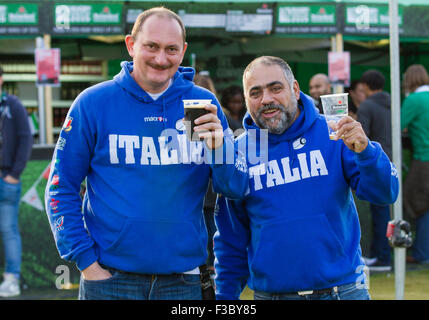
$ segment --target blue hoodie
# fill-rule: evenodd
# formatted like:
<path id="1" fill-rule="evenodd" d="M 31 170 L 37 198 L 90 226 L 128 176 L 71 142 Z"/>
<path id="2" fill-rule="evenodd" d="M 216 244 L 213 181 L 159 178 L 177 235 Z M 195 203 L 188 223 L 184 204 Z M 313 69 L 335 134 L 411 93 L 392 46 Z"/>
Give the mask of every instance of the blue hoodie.
<path id="1" fill-rule="evenodd" d="M 122 64 L 122 71 L 111 80 L 101 83 L 87 89 L 78 96 L 71 107 L 57 142 L 45 195 L 47 213 L 60 255 L 64 259 L 75 262 L 81 271 L 96 261 L 110 267 L 125 271 L 147 274 L 168 274 L 189 271 L 203 264 L 206 258 L 207 233 L 202 214 L 203 201 L 211 175 L 214 190 L 234 198 L 242 196 L 248 187 L 248 176 L 245 168 L 214 163 L 215 154 L 234 144 L 231 136 L 225 136 L 223 147 L 215 152 L 207 150 L 203 142 L 187 142 L 182 121 L 184 114 L 182 99 L 211 99 L 218 107 L 218 116 L 225 130 L 228 124 L 215 96 L 207 90 L 197 86 L 192 82 L 194 69 L 180 67 L 174 76 L 172 84 L 164 94 L 155 101 L 131 78 L 133 63 L 127 62 Z M 87 187 L 83 205 L 79 194 L 80 186 L 86 176 Z"/>
<path id="2" fill-rule="evenodd" d="M 268 134 L 268 158 L 266 163 L 252 164 L 248 163 L 250 192 L 240 201 L 219 197 L 215 217 L 218 229 L 215 239 L 216 294 L 218 299 L 237 299 L 246 284 L 253 290 L 275 293 L 283 293 L 321 289 L 357 282 L 361 283 L 364 279 L 360 242 L 360 225 L 352 193 L 354 189 L 358 198 L 378 204 L 388 204 L 394 202 L 398 194 L 398 179 L 396 170 L 378 143 L 370 142 L 364 151 L 356 153 L 347 148 L 344 142 L 329 140 L 326 122 L 315 108 L 309 97 L 300 93 L 300 115 L 290 128 L 280 135 Z M 246 131 L 237 141 L 246 140 L 249 145 L 256 144 L 256 150 L 260 149 L 259 140 L 251 137 L 249 133 L 252 129 L 260 131 L 248 114 L 243 121 Z"/>

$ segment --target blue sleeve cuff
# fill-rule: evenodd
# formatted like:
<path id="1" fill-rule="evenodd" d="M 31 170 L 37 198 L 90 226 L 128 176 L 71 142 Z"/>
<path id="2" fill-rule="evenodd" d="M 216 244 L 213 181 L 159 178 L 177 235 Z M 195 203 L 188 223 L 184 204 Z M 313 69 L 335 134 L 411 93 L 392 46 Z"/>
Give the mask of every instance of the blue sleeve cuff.
<path id="1" fill-rule="evenodd" d="M 75 260 L 77 266 L 80 271 L 81 271 L 85 269 L 98 260 L 98 256 L 96 255 L 95 250 L 91 247 L 78 255 Z"/>
<path id="2" fill-rule="evenodd" d="M 222 145 L 216 149 L 209 149 L 208 146 L 204 143 L 205 152 L 207 153 L 207 158 L 208 162 L 212 167 L 221 165 L 226 164 L 234 164 L 233 152 L 234 148 L 234 143 L 230 139 L 226 139 L 224 136 Z M 229 153 L 228 154 L 227 150 L 232 150 L 232 157 L 233 158 L 228 161 L 228 157 Z"/>
<path id="3" fill-rule="evenodd" d="M 361 162 L 374 158 L 377 152 L 377 149 L 373 142 L 372 143 L 369 139 L 368 142 L 368 144 L 366 148 L 361 152 L 360 153 L 356 153 L 356 157 L 359 162 Z"/>

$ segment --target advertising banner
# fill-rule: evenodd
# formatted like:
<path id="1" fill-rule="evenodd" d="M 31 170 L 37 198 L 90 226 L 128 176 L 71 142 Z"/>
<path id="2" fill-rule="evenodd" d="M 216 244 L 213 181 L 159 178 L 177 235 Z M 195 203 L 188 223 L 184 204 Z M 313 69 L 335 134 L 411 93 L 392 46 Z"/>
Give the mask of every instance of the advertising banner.
<path id="1" fill-rule="evenodd" d="M 61 69 L 60 56 L 60 49 L 56 48 L 53 49 L 37 48 L 35 50 L 36 76 L 37 75 L 36 85 L 39 86 L 49 85 L 52 86 L 60 86 L 59 78 Z"/>
<path id="2" fill-rule="evenodd" d="M 273 27 L 273 4 L 246 3 L 246 4 L 233 2 L 218 4 L 220 3 L 206 3 L 197 7 L 194 3 L 178 2 L 169 4 L 168 8 L 177 13 L 181 18 L 186 28 L 187 34 L 192 36 L 199 35 L 205 36 L 210 35 L 233 34 L 241 34 L 245 35 L 258 34 L 271 34 Z M 158 5 L 158 3 L 146 2 L 140 3 L 131 3 L 126 6 L 126 32 L 129 33 L 138 15 L 145 10 Z"/>
<path id="3" fill-rule="evenodd" d="M 344 34 L 384 35 L 389 35 L 389 11 L 387 5 L 379 5 L 358 4 L 354 5 L 345 5 L 345 19 Z M 398 6 L 399 32 L 403 34 L 403 6 Z"/>
<path id="4" fill-rule="evenodd" d="M 350 52 L 328 52 L 328 73 L 331 84 L 336 85 L 342 85 L 346 87 L 350 85 Z"/>
<path id="5" fill-rule="evenodd" d="M 118 3 L 112 4 L 88 3 L 83 4 L 75 3 L 60 3 L 53 6 L 54 24 L 52 31 L 53 34 L 62 34 L 66 35 L 73 34 L 123 34 L 122 15 L 122 11 L 123 5 Z"/>
<path id="6" fill-rule="evenodd" d="M 36 35 L 40 33 L 39 26 L 39 8 L 37 4 L 27 3 L 23 3 L 19 4 L 15 3 L 0 3 L 0 35 Z"/>
<path id="7" fill-rule="evenodd" d="M 290 5 L 280 4 L 277 9 L 277 21 L 275 31 L 276 33 L 313 34 L 334 34 L 338 32 L 336 17 L 336 5 L 313 5 L 309 4 L 305 5 Z"/>

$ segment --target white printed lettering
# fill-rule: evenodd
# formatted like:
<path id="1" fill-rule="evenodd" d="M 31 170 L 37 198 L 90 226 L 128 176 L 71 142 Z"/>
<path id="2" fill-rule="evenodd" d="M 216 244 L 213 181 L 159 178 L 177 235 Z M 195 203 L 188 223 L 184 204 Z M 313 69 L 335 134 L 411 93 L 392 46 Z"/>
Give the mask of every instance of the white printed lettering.
<path id="1" fill-rule="evenodd" d="M 149 165 L 147 164 L 155 165 L 159 165 L 160 161 L 157 154 L 155 145 L 153 140 L 152 137 L 142 137 L 142 150 L 141 159 L 140 163 L 143 165 Z"/>
<path id="2" fill-rule="evenodd" d="M 128 164 L 134 164 L 135 162 L 134 152 L 134 148 L 140 148 L 139 143 L 139 138 L 138 136 L 130 135 L 119 135 L 119 140 L 118 147 L 120 148 L 124 148 L 125 146 L 125 154 L 126 152 L 125 163 Z"/>
<path id="3" fill-rule="evenodd" d="M 285 182 L 280 171 L 278 164 L 276 160 L 272 160 L 268 162 L 267 171 L 267 187 L 271 187 L 275 185 L 278 185 L 286 183 Z"/>
<path id="4" fill-rule="evenodd" d="M 119 162 L 119 160 L 117 154 L 117 145 L 118 135 L 112 134 L 110 134 L 109 137 L 109 145 L 110 163 L 113 164 L 118 164 Z"/>
<path id="5" fill-rule="evenodd" d="M 254 190 L 257 191 L 263 189 L 264 187 L 269 188 L 283 184 L 291 183 L 297 181 L 308 178 L 313 177 L 328 175 L 328 171 L 323 157 L 320 150 L 310 151 L 310 171 L 308 166 L 306 153 L 300 153 L 296 155 L 299 161 L 299 167 L 295 167 L 291 168 L 289 157 L 280 158 L 283 170 L 283 176 L 278 164 L 278 160 L 272 160 L 267 163 L 267 170 L 265 167 L 265 163 L 260 164 L 249 168 L 249 178 L 253 178 L 254 182 Z M 260 177 L 265 175 L 265 181 Z"/>
<path id="6" fill-rule="evenodd" d="M 321 153 L 320 150 L 315 150 L 310 152 L 310 157 L 311 175 L 312 177 L 317 176 L 319 175 L 319 169 L 320 171 L 320 175 L 324 175 L 328 175 L 328 170 L 327 170 L 325 162 Z"/>
<path id="7" fill-rule="evenodd" d="M 178 154 L 176 149 L 172 149 L 167 141 L 167 137 L 166 136 L 162 136 L 158 138 L 160 147 L 160 152 L 161 164 L 163 165 L 178 164 Z"/>
<path id="8" fill-rule="evenodd" d="M 298 168 L 293 168 L 291 173 L 290 162 L 289 157 L 284 157 L 286 158 L 282 158 L 281 161 L 283 168 L 285 178 L 284 179 L 285 183 L 290 183 L 301 179 L 300 175 L 299 170 Z"/>
<path id="9" fill-rule="evenodd" d="M 249 178 L 254 178 L 255 187 L 255 191 L 262 189 L 261 177 L 260 176 L 265 174 L 266 173 L 265 168 L 265 164 L 263 163 L 249 168 Z"/>
<path id="10" fill-rule="evenodd" d="M 301 153 L 297 155 L 299 161 L 301 172 L 301 178 L 303 179 L 311 177 L 308 167 L 305 153 Z"/>

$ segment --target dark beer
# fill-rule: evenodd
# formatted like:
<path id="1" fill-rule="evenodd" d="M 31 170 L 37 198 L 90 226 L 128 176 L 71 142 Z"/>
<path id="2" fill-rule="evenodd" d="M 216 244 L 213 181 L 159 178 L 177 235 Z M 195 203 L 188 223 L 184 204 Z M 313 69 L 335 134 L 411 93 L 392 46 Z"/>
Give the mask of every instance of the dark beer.
<path id="1" fill-rule="evenodd" d="M 203 107 L 206 105 L 211 103 L 211 100 L 184 100 L 184 114 L 187 137 L 189 141 L 202 141 L 205 139 L 199 138 L 198 133 L 194 132 L 194 127 L 196 126 L 194 122 L 195 120 L 203 115 L 211 113 Z"/>

